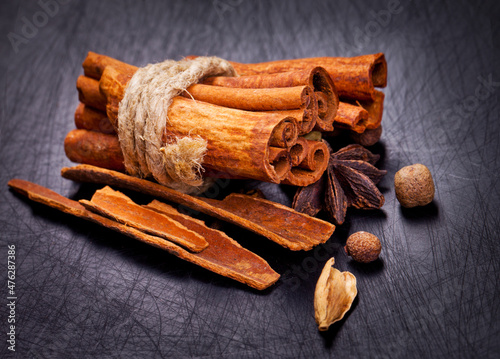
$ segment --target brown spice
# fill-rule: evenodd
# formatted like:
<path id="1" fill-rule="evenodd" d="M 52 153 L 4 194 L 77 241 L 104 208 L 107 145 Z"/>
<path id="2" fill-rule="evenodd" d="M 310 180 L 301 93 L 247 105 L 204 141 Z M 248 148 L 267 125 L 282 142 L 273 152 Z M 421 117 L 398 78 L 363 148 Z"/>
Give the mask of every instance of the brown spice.
<path id="1" fill-rule="evenodd" d="M 173 243 L 162 238 L 150 235 L 136 229 L 101 216 L 87 210 L 78 202 L 60 195 L 46 188 L 30 182 L 18 179 L 11 179 L 8 184 L 12 189 L 34 201 L 41 203 L 71 215 L 90 221 L 166 251 L 178 257 L 211 271 L 238 281 L 257 289 L 262 290 L 274 284 L 279 278 L 279 274 L 274 271 L 265 260 L 253 253 L 243 248 L 236 242 L 223 233 L 206 227 L 201 221 L 197 221 L 197 226 L 189 227 L 204 236 L 209 243 L 208 247 L 200 253 L 192 253 Z M 188 226 L 187 222 L 183 222 L 187 216 L 180 214 L 172 208 L 168 214 L 178 221 Z"/>
<path id="2" fill-rule="evenodd" d="M 430 171 L 424 164 L 415 164 L 413 165 L 404 167 L 397 172 L 395 176 L 395 188 L 396 196 L 401 205 L 406 208 L 410 208 L 418 206 L 423 206 L 432 202 L 435 192 L 434 182 Z"/>
<path id="3" fill-rule="evenodd" d="M 90 201 L 84 200 L 80 201 L 87 209 L 116 221 L 135 228 L 149 234 L 164 238 L 182 246 L 193 252 L 200 252 L 208 247 L 208 242 L 200 235 L 188 229 L 178 222 L 170 218 L 136 204 L 129 198 L 123 194 L 107 186 L 102 189 L 96 191 Z"/>
<path id="4" fill-rule="evenodd" d="M 320 331 L 326 331 L 334 323 L 341 320 L 350 308 L 357 294 L 356 279 L 352 273 L 348 272 L 341 272 L 333 267 L 334 262 L 334 258 L 330 258 L 326 263 L 319 278 L 315 289 L 314 298 L 315 319 Z"/>
<path id="5" fill-rule="evenodd" d="M 251 205 L 260 210 L 251 211 L 251 207 L 246 209 L 249 213 L 247 218 L 237 211 L 244 211 L 245 207 L 249 207 L 248 200 L 239 199 L 229 202 L 232 197 L 225 200 L 228 202 L 205 199 L 187 195 L 150 181 L 126 175 L 122 173 L 88 165 L 80 165 L 70 168 L 63 168 L 61 172 L 62 177 L 76 181 L 104 184 L 135 191 L 174 202 L 192 209 L 232 223 L 261 235 L 292 250 L 307 250 L 329 239 L 335 229 L 334 224 L 308 216 L 284 206 L 269 201 L 254 199 Z M 301 227 L 289 223 L 301 223 Z"/>
<path id="6" fill-rule="evenodd" d="M 329 73 L 337 89 L 340 96 L 355 99 L 373 99 L 374 87 L 385 87 L 387 83 L 387 64 L 383 53 L 351 57 L 323 57 L 283 60 L 252 64 L 231 63 L 239 75 L 251 75 L 269 73 L 276 73 L 287 71 L 302 69 L 311 66 L 321 66 Z"/>
<path id="7" fill-rule="evenodd" d="M 381 244 L 379 239 L 374 235 L 368 232 L 360 231 L 349 236 L 349 237 L 346 243 L 345 250 L 348 255 L 352 257 L 355 261 L 363 263 L 368 263 L 374 261 L 379 257 L 381 250 Z"/>
<path id="8" fill-rule="evenodd" d="M 344 222 L 347 209 L 350 205 L 359 209 L 378 209 L 384 204 L 384 197 L 378 189 L 376 185 L 386 173 L 386 171 L 377 169 L 374 164 L 380 158 L 360 145 L 354 144 L 345 147 L 336 152 L 331 154 L 327 170 L 324 175 L 324 182 L 319 181 L 307 187 L 299 188 L 294 198 L 293 209 L 310 213 L 320 210 L 316 196 L 321 196 L 323 200 L 322 208 L 326 209 L 335 223 L 340 225 Z"/>
<path id="9" fill-rule="evenodd" d="M 95 131 L 109 134 L 113 134 L 115 133 L 114 129 L 109 120 L 105 112 L 94 109 L 84 103 L 80 103 L 77 108 L 74 115 L 76 129 L 82 129 Z"/>

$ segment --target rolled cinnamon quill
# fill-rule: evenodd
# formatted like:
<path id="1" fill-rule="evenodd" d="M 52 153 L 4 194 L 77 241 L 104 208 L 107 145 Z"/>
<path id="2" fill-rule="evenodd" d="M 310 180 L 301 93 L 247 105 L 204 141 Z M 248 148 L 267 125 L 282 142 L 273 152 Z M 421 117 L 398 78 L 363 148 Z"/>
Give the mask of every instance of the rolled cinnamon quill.
<path id="1" fill-rule="evenodd" d="M 69 132 L 66 137 L 64 143 L 64 147 L 66 155 L 71 161 L 78 163 L 83 163 L 121 172 L 125 172 L 125 168 L 123 162 L 123 156 L 118 139 L 115 135 L 81 129 L 77 129 Z"/>
<path id="2" fill-rule="evenodd" d="M 99 81 L 89 77 L 83 76 L 79 76 L 77 80 L 77 89 L 79 96 L 79 101 L 93 108 L 98 110 L 105 111 L 107 102 L 105 97 L 100 93 L 99 88 Z"/>
<path id="3" fill-rule="evenodd" d="M 366 122 L 366 129 L 370 129 L 369 130 L 378 128 L 381 124 L 383 112 L 383 107 L 385 96 L 383 92 L 375 90 L 373 94 L 373 100 L 363 100 L 355 101 L 346 99 L 345 102 L 354 105 L 360 106 L 365 109 L 368 113 L 368 119 Z"/>
<path id="4" fill-rule="evenodd" d="M 204 80 L 203 83 L 218 86 L 234 88 L 268 88 L 291 87 L 303 85 L 308 85 L 314 89 L 318 105 L 323 109 L 318 114 L 318 119 L 316 123 L 316 127 L 321 130 L 328 131 L 333 131 L 333 120 L 336 114 L 339 102 L 336 87 L 331 80 L 327 72 L 323 68 L 312 65 L 305 68 L 297 69 L 294 71 L 285 70 L 278 73 L 274 73 L 268 74 L 264 73 L 256 75 L 232 77 L 211 77 Z"/>
<path id="5" fill-rule="evenodd" d="M 214 104 L 231 108 L 253 111 L 288 110 L 299 109 L 314 109 L 314 100 L 313 89 L 308 86 L 296 86 L 292 87 L 255 89 L 245 88 L 228 88 L 216 86 L 200 84 L 196 84 L 189 87 L 183 94 L 185 97 Z"/>
<path id="6" fill-rule="evenodd" d="M 369 113 L 364 108 L 359 105 L 353 105 L 344 102 L 340 102 L 338 111 L 334 121 L 335 127 L 346 129 L 359 133 L 364 132 L 367 127 L 367 123 L 369 119 Z"/>
<path id="7" fill-rule="evenodd" d="M 329 158 L 329 151 L 327 145 L 322 141 L 315 141 L 307 140 L 307 154 L 299 165 L 292 168 L 282 183 L 297 186 L 307 186 L 317 181 L 322 175 L 328 166 Z"/>
<path id="8" fill-rule="evenodd" d="M 297 166 L 303 161 L 307 154 L 309 149 L 308 142 L 304 137 L 299 137 L 296 142 L 291 148 L 290 150 L 291 164 L 293 166 Z"/>
<path id="9" fill-rule="evenodd" d="M 104 70 L 106 66 L 111 66 L 118 70 L 119 72 L 127 74 L 131 76 L 137 71 L 137 67 L 128 64 L 108 56 L 95 53 L 90 51 L 87 55 L 82 65 L 84 72 L 85 76 L 98 80 L 100 79 Z"/>
<path id="10" fill-rule="evenodd" d="M 228 81 L 225 86 L 223 81 L 228 77 L 216 77 L 203 82 L 208 85 L 212 84 L 219 87 L 245 88 L 262 89 L 262 91 L 230 91 L 218 88 L 207 87 L 202 84 L 197 84 L 190 87 L 184 95 L 188 97 L 222 106 L 247 110 L 285 110 L 282 114 L 285 117 L 292 116 L 299 121 L 299 134 L 306 134 L 314 128 L 318 117 L 317 108 L 317 100 L 313 102 L 316 94 L 323 93 L 322 100 L 324 109 L 317 125 L 319 129 L 333 131 L 332 125 L 338 104 L 338 96 L 328 74 L 324 70 L 313 68 L 309 70 L 303 70 L 268 76 L 253 76 L 234 82 Z M 89 52 L 83 64 L 85 75 L 100 80 L 106 66 L 112 67 L 123 76 L 130 78 L 138 68 L 109 57 Z M 91 91 L 90 95 L 96 93 L 96 88 L 91 88 L 89 80 L 87 86 L 79 91 Z M 314 89 L 315 94 L 311 94 L 309 90 L 301 90 L 297 87 L 306 85 Z M 113 106 L 117 108 L 118 103 Z"/>
<path id="11" fill-rule="evenodd" d="M 251 64 L 246 64 L 231 62 L 231 63 L 239 75 L 253 75 L 269 73 L 276 73 L 294 70 L 298 70 L 313 66 L 320 66 L 326 69 L 334 83 L 340 97 L 356 99 L 374 100 L 374 87 L 385 87 L 387 84 L 387 64 L 383 53 L 372 54 L 353 57 L 323 57 L 283 60 Z"/>
<path id="12" fill-rule="evenodd" d="M 259 112 L 238 110 L 215 105 L 178 96 L 173 99 L 168 111 L 168 123 L 165 134 L 164 142 L 169 142 L 172 138 L 193 137 L 199 136 L 207 141 L 207 151 L 204 157 L 203 166 L 232 175 L 278 183 L 285 177 L 289 164 L 284 160 L 271 164 L 269 160 L 269 146 L 282 147 L 289 147 L 294 144 L 298 136 L 298 123 L 293 117 L 283 117 L 272 112 Z M 103 72 L 100 82 L 100 90 L 106 97 L 108 101 L 108 117 L 117 118 L 118 106 L 129 79 L 111 67 L 107 67 Z"/>
<path id="13" fill-rule="evenodd" d="M 85 105 L 84 103 L 80 103 L 77 108 L 74 115 L 75 121 L 75 125 L 77 129 L 83 129 L 101 132 L 111 134 L 115 133 L 114 129 L 109 120 L 105 112 L 99 111 L 94 109 L 89 106 Z"/>

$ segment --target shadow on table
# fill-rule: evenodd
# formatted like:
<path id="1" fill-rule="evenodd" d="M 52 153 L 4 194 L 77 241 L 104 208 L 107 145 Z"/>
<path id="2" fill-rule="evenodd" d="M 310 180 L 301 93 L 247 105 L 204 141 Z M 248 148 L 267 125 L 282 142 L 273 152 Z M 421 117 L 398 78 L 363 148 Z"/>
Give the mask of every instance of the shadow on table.
<path id="1" fill-rule="evenodd" d="M 421 207 L 407 208 L 400 206 L 400 212 L 405 220 L 411 221 L 430 220 L 434 220 L 438 219 L 439 215 L 439 205 L 434 201 L 429 204 Z"/>
<path id="2" fill-rule="evenodd" d="M 338 333 L 346 321 L 357 306 L 359 302 L 358 296 L 356 296 L 349 311 L 345 314 L 342 320 L 332 324 L 327 331 L 319 332 L 324 342 L 326 348 L 332 348 L 333 344 Z"/>

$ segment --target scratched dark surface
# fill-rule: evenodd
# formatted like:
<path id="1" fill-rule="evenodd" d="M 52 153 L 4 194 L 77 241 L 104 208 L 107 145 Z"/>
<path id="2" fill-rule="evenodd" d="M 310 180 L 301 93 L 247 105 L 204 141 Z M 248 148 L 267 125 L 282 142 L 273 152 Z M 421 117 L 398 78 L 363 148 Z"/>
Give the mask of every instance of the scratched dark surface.
<path id="1" fill-rule="evenodd" d="M 44 10 L 36 1 L 1 1 L 0 166 L 0 339 L 0 357 L 39 358 L 299 358 L 345 357 L 352 358 L 496 358 L 500 356 L 500 294 L 498 274 L 500 270 L 500 144 L 499 95 L 500 91 L 499 26 L 500 10 L 494 1 L 400 1 L 212 1 L 68 1 Z M 381 211 L 348 211 L 348 221 L 337 229 L 327 245 L 310 252 L 292 253 L 257 236 L 226 224 L 225 230 L 242 244 L 264 257 L 283 278 L 269 290 L 258 292 L 115 233 L 29 202 L 8 190 L 7 181 L 14 177 L 33 181 L 72 198 L 88 198 L 96 187 L 73 183 L 60 177 L 60 169 L 71 164 L 62 150 L 64 137 L 74 127 L 73 114 L 78 102 L 74 81 L 82 72 L 81 63 L 89 49 L 138 65 L 192 54 L 213 55 L 244 62 L 316 56 L 350 56 L 384 51 L 389 65 L 382 139 L 372 150 L 383 155 L 379 166 L 389 172 L 380 185 L 387 201 Z M 348 316 L 325 333 L 318 332 L 313 313 L 313 291 L 321 269 L 329 256 L 335 256 L 337 268 L 356 274 L 359 294 Z M 400 167 L 419 162 L 429 166 L 437 186 L 433 204 L 417 210 L 402 210 L 394 195 L 393 176 Z M 371 231 L 383 240 L 381 260 L 363 267 L 352 262 L 341 249 L 348 235 L 359 230 Z M 7 244 L 16 245 L 16 353 L 7 350 Z M 267 197 L 290 204 L 290 189 L 260 184 Z M 237 182 L 226 188 L 251 187 L 256 183 Z M 38 24 L 36 29 L 27 29 L 26 20 Z"/>

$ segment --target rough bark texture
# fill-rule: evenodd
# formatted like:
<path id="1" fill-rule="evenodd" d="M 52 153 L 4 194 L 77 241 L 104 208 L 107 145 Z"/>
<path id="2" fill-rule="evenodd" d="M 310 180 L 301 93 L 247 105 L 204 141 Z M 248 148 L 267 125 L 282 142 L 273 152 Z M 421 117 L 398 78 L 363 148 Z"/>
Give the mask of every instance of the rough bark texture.
<path id="1" fill-rule="evenodd" d="M 129 198 L 123 194 L 107 186 L 102 189 L 96 191 L 92 197 L 91 201 L 84 200 L 80 200 L 81 205 L 94 212 L 114 220 L 115 221 L 142 231 L 148 234 L 164 238 L 181 246 L 192 252 L 200 252 L 208 247 L 208 242 L 200 235 L 170 218 L 136 204 Z"/>
<path id="2" fill-rule="evenodd" d="M 115 133 L 114 129 L 105 112 L 94 109 L 89 106 L 85 105 L 84 103 L 80 103 L 76 109 L 74 117 L 75 121 L 75 125 L 77 129 L 83 129 L 95 131 L 109 134 L 113 134 Z"/>
<path id="3" fill-rule="evenodd" d="M 123 172 L 125 171 L 122 152 L 119 143 L 118 138 L 114 135 L 80 129 L 76 129 L 69 132 L 66 137 L 64 143 L 64 147 L 66 155 L 71 161 L 78 163 L 82 163 L 118 171 Z"/>
<path id="4" fill-rule="evenodd" d="M 205 237 L 209 243 L 208 248 L 200 253 L 192 253 L 173 243 L 162 238 L 146 234 L 138 230 L 93 213 L 85 209 L 79 202 L 71 200 L 46 188 L 24 180 L 14 179 L 8 182 L 12 189 L 34 201 L 41 203 L 71 215 L 90 221 L 166 251 L 180 258 L 219 274 L 233 279 L 257 289 L 262 290 L 269 287 L 279 279 L 279 275 L 260 257 L 245 249 L 222 233 Z M 220 255 L 225 250 L 233 255 L 228 256 Z M 202 235 L 207 232 L 200 232 Z"/>
<path id="5" fill-rule="evenodd" d="M 305 250 L 310 249 L 312 245 L 322 243 L 328 239 L 335 229 L 334 225 L 305 215 L 288 208 L 287 215 L 282 217 L 272 213 L 254 211 L 253 220 L 244 218 L 219 206 L 222 201 L 211 200 L 210 204 L 201 198 L 190 196 L 149 181 L 126 175 L 122 173 L 88 165 L 80 165 L 70 168 L 63 168 L 61 173 L 63 177 L 76 181 L 104 184 L 135 191 L 160 198 L 180 204 L 192 209 L 232 223 L 261 235 L 292 250 Z M 294 225 L 290 225 L 296 218 L 300 218 L 300 223 L 304 223 L 312 237 L 303 243 L 297 242 L 297 238 L 304 237 L 304 228 Z M 285 225 L 289 228 L 284 232 L 279 228 Z M 264 220 L 273 217 L 274 224 Z M 266 211 L 273 208 L 272 201 Z M 239 206 L 245 206 L 241 201 Z M 319 232 L 320 227 L 324 229 Z M 277 204 L 273 205 L 285 207 Z"/>
<path id="6" fill-rule="evenodd" d="M 321 66 L 329 73 L 337 89 L 339 96 L 355 99 L 374 99 L 374 87 L 385 87 L 387 83 L 387 64 L 383 53 L 376 53 L 378 54 L 365 55 L 354 57 L 322 57 L 286 60 L 282 60 L 252 64 L 245 64 L 230 62 L 240 75 L 253 75 L 267 73 L 276 73 L 294 70 L 299 70 L 311 66 Z"/>

